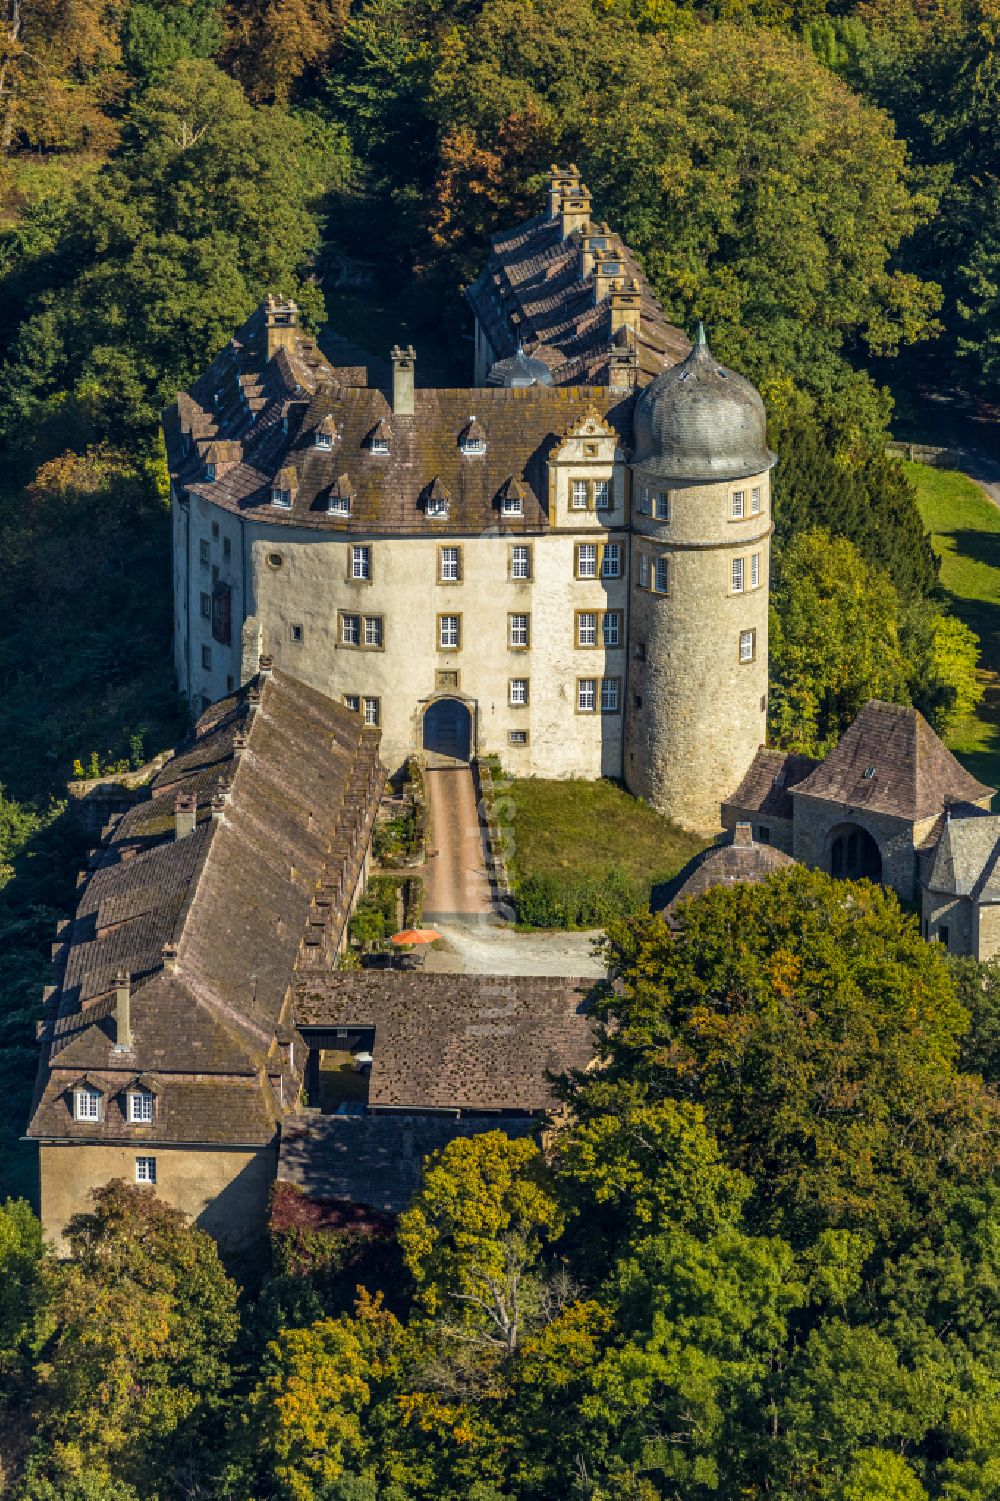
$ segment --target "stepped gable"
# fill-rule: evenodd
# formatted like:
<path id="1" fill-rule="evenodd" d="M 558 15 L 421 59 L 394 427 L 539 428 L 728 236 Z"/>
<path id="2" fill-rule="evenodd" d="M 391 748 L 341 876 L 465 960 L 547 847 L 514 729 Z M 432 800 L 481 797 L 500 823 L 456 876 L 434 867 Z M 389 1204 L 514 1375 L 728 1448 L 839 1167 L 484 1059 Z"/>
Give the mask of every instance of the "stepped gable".
<path id="1" fill-rule="evenodd" d="M 677 927 L 676 910 L 679 905 L 703 894 L 713 887 L 738 883 L 757 883 L 780 871 L 789 869 L 797 863 L 793 858 L 772 846 L 753 841 L 750 825 L 738 825 L 730 838 L 701 852 L 690 861 L 666 888 L 667 902 L 658 910 L 671 926 Z"/>
<path id="2" fill-rule="evenodd" d="M 792 816 L 791 790 L 797 786 L 822 763 L 809 756 L 770 749 L 762 746 L 758 750 L 740 785 L 723 806 L 723 821 L 728 811 L 744 813 L 751 812 L 768 817 L 790 820 Z"/>
<path id="3" fill-rule="evenodd" d="M 538 1112 L 550 1109 L 556 1101 L 547 1075 L 588 1067 L 596 1051 L 591 1019 L 584 1008 L 594 980 L 361 971 L 297 976 L 292 1010 L 296 1025 L 304 1031 L 317 1028 L 375 1028 L 368 1103 L 370 1108 L 408 1110 L 442 1109 L 504 1110 Z"/>
<path id="4" fill-rule="evenodd" d="M 965 771 L 916 709 L 871 699 L 824 761 L 807 778 L 795 785 L 794 792 L 914 822 L 938 817 L 949 805 L 980 803 L 994 792 Z"/>
<path id="5" fill-rule="evenodd" d="M 561 216 L 541 215 L 491 237 L 491 255 L 482 271 L 465 294 L 499 361 L 516 356 L 519 348 L 548 367 L 555 384 L 607 384 L 609 355 L 613 342 L 610 301 L 596 285 L 593 271 L 583 272 L 584 231 L 577 226 L 564 236 Z M 683 331 L 668 322 L 633 252 L 607 225 L 586 224 L 585 229 L 591 231 L 620 265 L 619 279 L 627 285 L 637 282 L 641 300 L 638 342 L 638 384 L 643 385 L 667 368 L 683 360 L 692 346 Z"/>
<path id="6" fill-rule="evenodd" d="M 929 864 L 929 871 L 925 884 L 930 891 L 947 895 L 971 897 L 975 901 L 1000 902 L 1000 817 L 970 810 L 971 816 L 947 818 Z"/>
<path id="7" fill-rule="evenodd" d="M 157 1080 L 156 1139 L 245 1143 L 270 1141 L 280 1109 L 281 1077 L 289 1072 L 279 1048 L 294 965 L 332 957 L 344 929 L 385 777 L 378 759 L 378 733 L 341 705 L 267 666 L 252 683 L 209 708 L 188 742 L 159 770 L 146 800 L 132 806 L 116 823 L 84 885 L 75 917 L 60 935 L 60 978 L 42 1026 L 43 1052 L 29 1136 L 102 1139 L 125 1127 L 116 1098 L 140 1074 Z M 70 1090 L 83 1074 L 108 1096 L 101 1121 L 75 1121 Z M 129 978 L 130 1038 L 119 1050 L 116 993 L 120 976 Z"/>
<path id="8" fill-rule="evenodd" d="M 370 529 L 373 533 L 469 532 L 537 533 L 548 526 L 547 457 L 566 431 L 594 412 L 614 424 L 624 443 L 630 424 L 631 398 L 582 387 L 415 389 L 413 415 L 394 413 L 382 391 L 326 384 L 295 414 L 271 420 L 262 417 L 244 439 L 244 460 L 210 482 L 196 449 L 184 456 L 171 444 L 171 467 L 177 484 L 219 506 L 276 525 L 343 530 Z M 448 518 L 428 517 L 423 503 L 426 489 L 437 476 L 452 497 Z M 501 488 L 513 474 L 524 490 L 523 515 L 504 515 L 500 503 Z M 289 510 L 273 506 L 270 499 L 277 476 L 288 466 L 296 471 Z M 460 440 L 473 418 L 486 447 L 482 454 L 463 455 Z M 346 478 L 351 488 L 350 514 L 330 514 L 327 508 Z M 313 434 L 328 416 L 338 433 L 332 449 L 317 447 Z M 382 423 L 390 447 L 387 454 L 373 452 L 372 438 Z"/>

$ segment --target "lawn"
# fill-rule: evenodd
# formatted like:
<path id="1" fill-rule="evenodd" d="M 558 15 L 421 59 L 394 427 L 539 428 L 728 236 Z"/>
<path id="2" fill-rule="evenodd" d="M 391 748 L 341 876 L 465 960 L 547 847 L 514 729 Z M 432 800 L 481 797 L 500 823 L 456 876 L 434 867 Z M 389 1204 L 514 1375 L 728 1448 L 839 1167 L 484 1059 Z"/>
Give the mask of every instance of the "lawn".
<path id="1" fill-rule="evenodd" d="M 652 887 L 665 882 L 709 841 L 684 831 L 612 781 L 554 781 L 529 779 L 514 781 L 509 792 L 514 802 L 512 874 L 516 882 L 535 875 L 573 882 L 603 879 L 611 869 L 620 871 L 648 897 Z"/>
<path id="2" fill-rule="evenodd" d="M 991 786 L 1000 786 L 1000 511 L 976 483 L 957 471 L 934 469 L 924 465 L 905 463 L 904 468 L 916 487 L 920 512 L 941 562 L 941 583 L 953 600 L 955 613 L 980 637 L 986 695 L 976 714 L 961 722 L 947 738 L 950 747 L 974 775 Z"/>

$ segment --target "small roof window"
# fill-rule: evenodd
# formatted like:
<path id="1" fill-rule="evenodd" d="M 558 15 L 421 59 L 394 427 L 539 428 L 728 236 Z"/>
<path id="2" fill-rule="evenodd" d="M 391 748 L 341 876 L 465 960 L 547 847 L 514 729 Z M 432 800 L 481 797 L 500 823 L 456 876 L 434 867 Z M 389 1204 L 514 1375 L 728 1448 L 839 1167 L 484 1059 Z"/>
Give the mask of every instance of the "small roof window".
<path id="1" fill-rule="evenodd" d="M 474 415 L 472 415 L 462 432 L 459 440 L 462 453 L 467 456 L 483 455 L 486 450 L 486 434 Z"/>

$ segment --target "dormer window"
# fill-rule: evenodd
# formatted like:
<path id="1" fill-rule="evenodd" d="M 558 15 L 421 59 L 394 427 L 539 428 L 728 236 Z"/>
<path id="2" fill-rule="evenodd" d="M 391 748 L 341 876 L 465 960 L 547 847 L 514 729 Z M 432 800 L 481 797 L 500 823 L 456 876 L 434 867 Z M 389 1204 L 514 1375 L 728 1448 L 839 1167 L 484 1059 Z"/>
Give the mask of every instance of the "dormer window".
<path id="1" fill-rule="evenodd" d="M 344 517 L 349 517 L 351 510 L 351 501 L 349 496 L 335 495 L 331 494 L 328 499 L 328 514 Z"/>
<path id="2" fill-rule="evenodd" d="M 524 512 L 524 489 L 520 482 L 512 475 L 508 477 L 500 492 L 500 504 L 501 514 L 505 516 L 521 516 Z"/>
<path id="3" fill-rule="evenodd" d="M 328 451 L 332 449 L 333 445 L 333 438 L 331 433 L 322 431 L 317 429 L 314 435 L 314 446 L 318 449 Z"/>
<path id="4" fill-rule="evenodd" d="M 480 455 L 485 453 L 486 449 L 486 444 L 484 439 L 479 437 L 468 437 L 463 439 L 462 444 L 462 452 L 466 455 Z"/>
<path id="5" fill-rule="evenodd" d="M 154 1116 L 154 1097 L 152 1091 L 138 1086 L 128 1092 L 128 1121 L 133 1124 L 143 1124 L 152 1123 Z"/>
<path id="6" fill-rule="evenodd" d="M 371 452 L 374 454 L 389 454 L 389 442 L 387 438 L 381 437 L 373 437 L 371 441 Z"/>
<path id="7" fill-rule="evenodd" d="M 216 465 L 213 463 L 206 463 L 205 468 L 205 478 L 207 482 L 213 482 L 216 480 L 217 472 Z"/>
<path id="8" fill-rule="evenodd" d="M 449 504 L 447 499 L 443 497 L 430 497 L 427 502 L 426 512 L 428 516 L 439 518 L 447 518 L 449 513 Z"/>
<path id="9" fill-rule="evenodd" d="M 291 490 L 278 485 L 272 486 L 271 497 L 271 502 L 273 506 L 285 509 L 290 509 L 292 504 L 292 499 Z"/>
<path id="10" fill-rule="evenodd" d="M 286 465 L 279 472 L 273 481 L 271 493 L 271 502 L 273 506 L 290 510 L 297 487 L 297 475 L 294 467 Z"/>
<path id="11" fill-rule="evenodd" d="M 486 450 L 486 435 L 475 416 L 471 415 L 467 424 L 460 435 L 459 442 L 460 450 L 464 456 L 478 456 L 484 454 Z"/>
<path id="12" fill-rule="evenodd" d="M 519 516 L 523 514 L 523 504 L 520 496 L 510 495 L 504 495 L 502 503 L 502 513 L 505 515 L 514 515 Z"/>
<path id="13" fill-rule="evenodd" d="M 102 1119 L 102 1105 L 103 1097 L 101 1091 L 88 1084 L 82 1084 L 75 1087 L 73 1094 L 74 1100 L 74 1119 L 78 1121 L 97 1122 Z"/>

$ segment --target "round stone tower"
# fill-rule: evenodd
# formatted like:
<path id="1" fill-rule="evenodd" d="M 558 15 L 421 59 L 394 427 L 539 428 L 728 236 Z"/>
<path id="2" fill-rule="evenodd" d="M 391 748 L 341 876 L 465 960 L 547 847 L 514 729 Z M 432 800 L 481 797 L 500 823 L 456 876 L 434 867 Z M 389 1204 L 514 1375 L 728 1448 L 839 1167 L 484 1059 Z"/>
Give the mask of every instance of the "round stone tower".
<path id="1" fill-rule="evenodd" d="M 719 827 L 721 803 L 736 789 L 765 735 L 768 682 L 769 541 L 771 528 L 769 472 L 776 459 L 766 445 L 766 421 L 762 398 L 747 380 L 717 363 L 700 327 L 695 345 L 685 362 L 665 371 L 641 392 L 635 407 L 632 470 L 632 565 L 629 636 L 629 690 L 626 708 L 626 777 L 629 788 L 686 827 L 702 830 Z"/>

